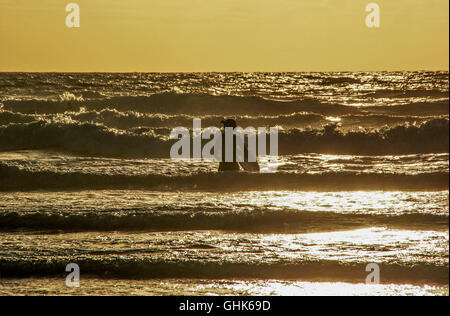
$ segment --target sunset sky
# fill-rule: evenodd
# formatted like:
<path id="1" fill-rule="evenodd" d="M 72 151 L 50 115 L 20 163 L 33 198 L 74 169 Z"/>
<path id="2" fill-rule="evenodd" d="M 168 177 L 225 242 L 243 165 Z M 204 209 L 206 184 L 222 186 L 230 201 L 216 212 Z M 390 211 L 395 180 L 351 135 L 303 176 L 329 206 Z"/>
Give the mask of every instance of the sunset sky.
<path id="1" fill-rule="evenodd" d="M 310 71 L 429 70 L 449 70 L 449 0 L 185 0 L 0 0 L 0 71 L 122 71 L 161 72 L 214 71 Z M 65 6 L 71 2 L 78 3 L 81 9 L 81 28 L 67 28 L 65 24 Z M 381 9 L 381 28 L 368 28 L 365 24 L 366 13 L 365 6 L 371 2 L 377 2 Z"/>

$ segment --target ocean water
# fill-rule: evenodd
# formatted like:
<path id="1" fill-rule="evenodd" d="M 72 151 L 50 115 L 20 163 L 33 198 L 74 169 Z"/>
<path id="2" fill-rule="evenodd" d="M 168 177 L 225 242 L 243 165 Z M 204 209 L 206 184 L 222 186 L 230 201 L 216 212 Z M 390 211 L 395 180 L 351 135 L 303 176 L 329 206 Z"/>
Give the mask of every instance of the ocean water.
<path id="1" fill-rule="evenodd" d="M 396 295 L 448 295 L 449 255 L 449 72 L 374 72 L 370 73 L 134 73 L 127 74 L 97 73 L 0 73 L 0 294 L 13 295 Z M 278 166 L 276 173 L 217 172 L 218 163 L 210 161 L 171 161 L 169 153 L 174 140 L 169 139 L 170 130 L 179 125 L 192 129 L 193 118 L 202 118 L 202 127 L 220 126 L 221 119 L 233 117 L 241 127 L 277 126 L 279 130 L 279 156 L 259 159 L 263 171 Z M 65 266 L 70 263 L 77 263 L 82 271 L 80 288 L 65 287 Z M 366 266 L 373 262 L 380 267 L 380 285 L 366 284 Z"/>

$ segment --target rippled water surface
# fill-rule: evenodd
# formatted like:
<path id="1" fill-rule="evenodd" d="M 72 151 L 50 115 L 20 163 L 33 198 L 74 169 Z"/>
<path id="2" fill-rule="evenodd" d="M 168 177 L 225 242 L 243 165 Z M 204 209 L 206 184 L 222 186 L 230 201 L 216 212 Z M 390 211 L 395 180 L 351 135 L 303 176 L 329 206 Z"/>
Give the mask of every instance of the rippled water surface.
<path id="1" fill-rule="evenodd" d="M 449 169 L 449 123 L 448 72 L 368 72 L 364 73 L 218 73 L 142 74 L 0 73 L 0 289 L 0 294 L 13 295 L 405 295 L 448 295 L 449 215 L 448 175 Z M 209 161 L 171 161 L 169 153 L 174 141 L 168 138 L 172 129 L 180 125 L 191 130 L 193 118 L 202 118 L 202 127 L 220 126 L 222 118 L 235 118 L 241 127 L 278 126 L 279 157 L 260 157 L 261 172 L 217 173 L 218 162 Z M 65 266 L 70 263 L 79 264 L 81 271 L 81 287 L 72 289 L 65 286 Z M 379 264 L 381 285 L 366 285 L 367 264 Z"/>

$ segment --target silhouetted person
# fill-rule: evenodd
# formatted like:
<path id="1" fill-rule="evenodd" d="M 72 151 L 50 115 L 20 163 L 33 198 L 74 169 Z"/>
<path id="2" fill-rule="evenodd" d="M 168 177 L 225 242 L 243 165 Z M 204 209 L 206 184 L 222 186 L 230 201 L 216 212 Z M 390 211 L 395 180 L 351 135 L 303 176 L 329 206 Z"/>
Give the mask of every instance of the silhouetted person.
<path id="1" fill-rule="evenodd" d="M 219 165 L 219 171 L 239 171 L 241 167 L 246 171 L 251 172 L 259 172 L 260 168 L 258 162 L 249 162 L 249 153 L 247 145 L 245 141 L 243 148 L 238 149 L 243 150 L 244 160 L 243 162 L 237 162 L 236 154 L 237 146 L 236 136 L 233 132 L 233 144 L 232 148 L 233 152 L 233 157 L 232 162 L 226 162 L 225 157 L 226 159 L 226 143 L 225 128 L 229 127 L 233 129 L 237 127 L 237 122 L 233 119 L 227 119 L 220 122 L 224 125 L 224 130 L 222 134 L 222 161 Z"/>
<path id="2" fill-rule="evenodd" d="M 240 167 L 238 162 L 236 162 L 236 135 L 233 134 L 233 162 L 226 162 L 225 160 L 226 154 L 225 129 L 226 127 L 230 127 L 234 129 L 237 125 L 235 120 L 233 119 L 225 119 L 227 120 L 222 120 L 221 122 L 224 126 L 224 130 L 222 134 L 222 159 L 220 163 L 219 164 L 219 171 L 239 171 Z"/>

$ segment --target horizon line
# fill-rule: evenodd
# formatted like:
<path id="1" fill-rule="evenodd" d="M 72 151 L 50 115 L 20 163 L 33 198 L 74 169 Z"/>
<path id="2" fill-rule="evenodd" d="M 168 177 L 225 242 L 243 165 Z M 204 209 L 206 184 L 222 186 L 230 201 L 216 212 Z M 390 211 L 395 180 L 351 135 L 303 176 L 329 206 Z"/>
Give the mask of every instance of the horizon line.
<path id="1" fill-rule="evenodd" d="M 24 70 L 4 71 L 0 70 L 0 73 L 79 73 L 77 74 L 86 73 L 121 73 L 125 74 L 132 73 L 153 73 L 157 74 L 182 73 L 350 73 L 373 72 L 449 72 L 449 69 L 418 69 L 416 70 L 341 70 L 319 71 L 22 71 Z"/>

